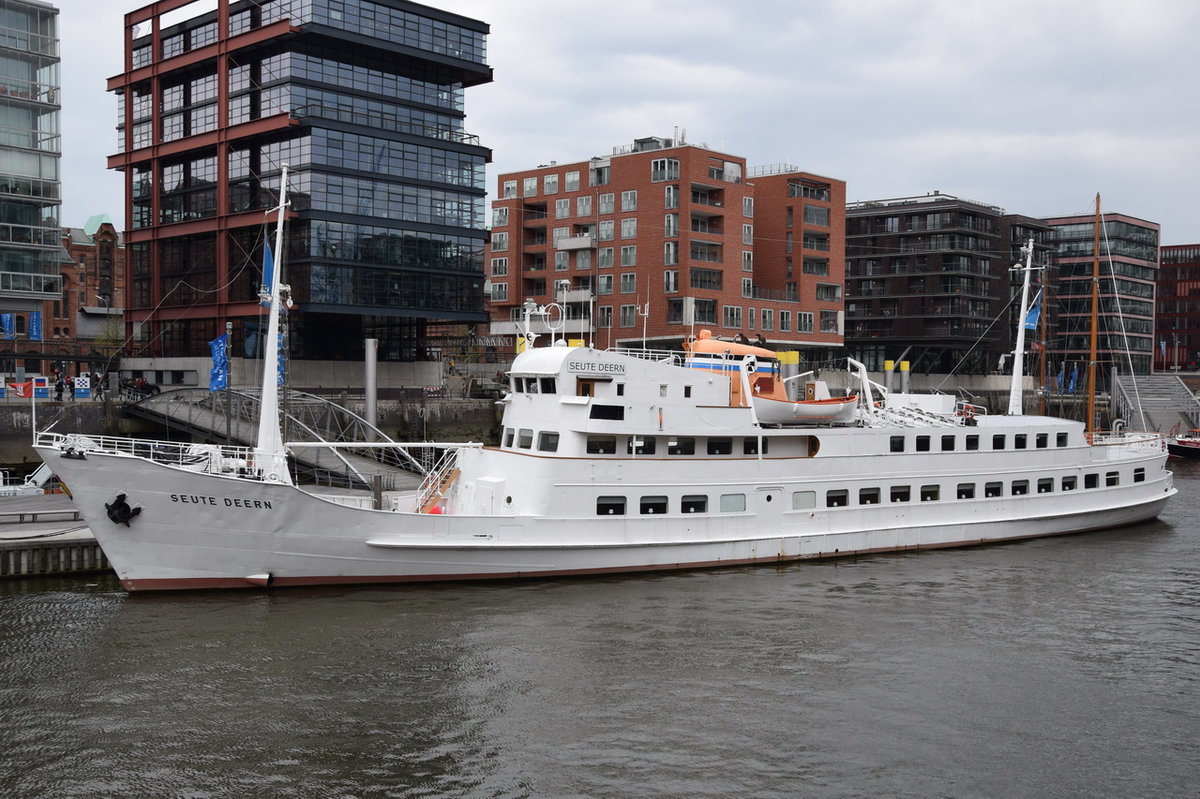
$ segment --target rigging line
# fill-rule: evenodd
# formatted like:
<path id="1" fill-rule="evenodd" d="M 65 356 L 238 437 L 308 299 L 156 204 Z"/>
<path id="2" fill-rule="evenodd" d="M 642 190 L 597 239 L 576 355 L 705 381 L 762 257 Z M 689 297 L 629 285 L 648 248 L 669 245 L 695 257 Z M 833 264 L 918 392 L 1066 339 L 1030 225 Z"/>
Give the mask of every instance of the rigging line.
<path id="1" fill-rule="evenodd" d="M 933 389 L 940 392 L 945 383 L 955 374 L 957 369 L 964 363 L 971 354 L 984 340 L 990 331 L 999 321 L 1001 317 L 1007 315 L 1016 299 L 1016 297 L 1012 296 L 1001 312 L 996 315 L 988 326 L 977 338 L 970 348 L 964 353 L 962 357 L 947 374 L 945 378 Z"/>
<path id="2" fill-rule="evenodd" d="M 1132 355 L 1121 302 L 1121 298 L 1115 268 L 1113 264 L 1111 247 L 1106 224 L 1102 224 L 1101 230 L 1104 236 L 1104 247 L 1107 254 L 1107 263 L 1113 286 L 1113 293 L 1125 351 L 1126 358 L 1132 385 L 1137 412 L 1141 424 L 1148 428 L 1150 427 L 1143 408 L 1132 360 Z M 1114 378 L 1114 385 L 1110 392 L 1115 388 L 1115 375 Z M 1153 340 L 1150 344 L 1153 348 Z"/>

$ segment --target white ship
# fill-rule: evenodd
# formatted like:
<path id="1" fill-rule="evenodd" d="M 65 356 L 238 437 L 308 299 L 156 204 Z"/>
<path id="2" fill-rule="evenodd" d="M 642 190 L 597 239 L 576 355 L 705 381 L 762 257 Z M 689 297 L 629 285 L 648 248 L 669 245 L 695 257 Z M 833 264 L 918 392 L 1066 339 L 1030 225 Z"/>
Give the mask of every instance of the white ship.
<path id="1" fill-rule="evenodd" d="M 698 362 L 696 353 L 604 350 L 556 343 L 520 353 L 511 367 L 499 445 L 439 445 L 447 454 L 416 491 L 333 495 L 295 484 L 286 466 L 290 445 L 281 438 L 272 367 L 264 378 L 259 441 L 252 449 L 40 433 L 35 448 L 65 484 L 125 587 L 130 591 L 547 577 L 764 563 L 979 544 L 1108 528 L 1153 519 L 1174 493 L 1164 438 L 1148 433 L 1085 434 L 1083 423 L 1033 416 L 979 414 L 944 397 L 887 396 L 854 361 L 854 419 L 759 418 L 755 384 L 764 374 L 780 380 L 765 353 L 709 352 Z M 280 290 L 272 285 L 269 342 L 275 342 Z"/>

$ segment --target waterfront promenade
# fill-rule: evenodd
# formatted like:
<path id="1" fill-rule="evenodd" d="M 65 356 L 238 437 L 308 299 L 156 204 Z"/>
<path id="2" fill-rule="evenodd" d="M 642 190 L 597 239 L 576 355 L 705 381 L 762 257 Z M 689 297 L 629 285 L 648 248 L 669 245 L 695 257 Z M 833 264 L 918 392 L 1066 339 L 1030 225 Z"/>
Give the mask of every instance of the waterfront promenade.
<path id="1" fill-rule="evenodd" d="M 57 575 L 102 571 L 107 571 L 111 568 L 89 529 L 81 519 L 70 497 L 65 494 L 38 494 L 0 498 L 0 578 Z"/>

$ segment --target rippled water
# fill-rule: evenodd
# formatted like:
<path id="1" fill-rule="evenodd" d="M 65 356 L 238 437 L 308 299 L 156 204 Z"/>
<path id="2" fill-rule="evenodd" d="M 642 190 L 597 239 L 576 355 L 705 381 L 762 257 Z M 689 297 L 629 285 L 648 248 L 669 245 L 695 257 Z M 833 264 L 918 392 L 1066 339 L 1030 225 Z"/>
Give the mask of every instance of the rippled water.
<path id="1" fill-rule="evenodd" d="M 1194 794 L 1200 752 L 1200 463 L 1176 465 L 1180 493 L 1159 522 L 1115 531 L 1000 546 L 821 563 L 650 576 L 485 585 L 126 596 L 113 580 L 0 582 L 0 795 L 7 797 L 598 797 L 621 796 L 724 797 L 1176 797 Z"/>

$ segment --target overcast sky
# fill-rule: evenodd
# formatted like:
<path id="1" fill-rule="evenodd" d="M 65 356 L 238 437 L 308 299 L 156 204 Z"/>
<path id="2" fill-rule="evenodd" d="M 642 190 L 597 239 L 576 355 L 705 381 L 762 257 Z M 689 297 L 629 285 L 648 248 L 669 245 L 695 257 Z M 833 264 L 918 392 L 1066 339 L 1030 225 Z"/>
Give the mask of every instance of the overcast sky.
<path id="1" fill-rule="evenodd" d="M 496 82 L 467 91 L 467 128 L 495 152 L 487 187 L 494 193 L 496 174 L 548 163 L 585 160 L 642 137 L 686 130 L 687 140 L 746 157 L 751 166 L 784 163 L 847 182 L 848 201 L 922 195 L 935 190 L 1037 217 L 1089 213 L 1098 191 L 1104 208 L 1162 224 L 1162 244 L 1200 244 L 1200 73 L 1193 55 L 1200 29 L 1200 4 L 1192 0 L 803 0 L 604 0 L 442 0 L 429 4 L 490 23 L 488 57 Z M 115 102 L 104 81 L 120 71 L 123 14 L 147 2 L 59 0 L 63 95 L 63 224 L 81 226 L 92 213 L 108 213 L 122 226 L 119 176 L 105 169 L 106 156 L 115 151 Z"/>

